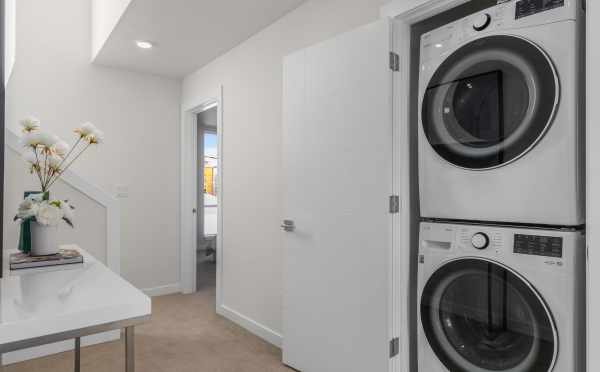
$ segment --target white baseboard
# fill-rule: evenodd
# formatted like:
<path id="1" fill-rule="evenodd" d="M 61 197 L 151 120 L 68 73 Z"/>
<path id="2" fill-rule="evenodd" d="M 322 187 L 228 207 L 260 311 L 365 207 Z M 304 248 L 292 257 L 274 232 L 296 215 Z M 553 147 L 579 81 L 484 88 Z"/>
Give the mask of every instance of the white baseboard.
<path id="1" fill-rule="evenodd" d="M 282 347 L 283 338 L 282 335 L 267 327 L 223 305 L 217 307 L 217 313 L 242 327 L 266 341 L 280 348 Z"/>
<path id="2" fill-rule="evenodd" d="M 181 293 L 181 287 L 179 283 L 175 283 L 171 284 L 157 287 L 142 289 L 143 292 L 147 295 L 151 297 L 161 296 L 170 294 Z"/>
<path id="3" fill-rule="evenodd" d="M 73 350 L 74 346 L 74 340 L 69 340 L 41 346 L 35 347 L 7 353 L 2 355 L 2 365 L 7 365 L 59 353 Z M 120 330 L 115 330 L 85 337 L 82 338 L 81 342 L 82 346 L 86 346 L 113 341 L 120 339 Z"/>

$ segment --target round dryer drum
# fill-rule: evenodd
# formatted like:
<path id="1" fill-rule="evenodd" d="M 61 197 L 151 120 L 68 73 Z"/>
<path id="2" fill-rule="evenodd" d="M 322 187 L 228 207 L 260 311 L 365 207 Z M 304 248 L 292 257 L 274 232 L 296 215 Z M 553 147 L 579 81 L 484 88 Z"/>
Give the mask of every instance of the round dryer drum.
<path id="1" fill-rule="evenodd" d="M 471 42 L 461 47 L 447 58 L 436 71 L 429 83 L 423 99 L 422 112 L 423 129 L 428 140 L 438 154 L 449 162 L 459 167 L 471 169 L 487 169 L 501 166 L 515 160 L 527 152 L 540 140 L 552 121 L 559 97 L 559 86 L 557 74 L 551 60 L 539 47 L 525 39 L 514 36 L 500 35 L 485 37 Z"/>
<path id="2" fill-rule="evenodd" d="M 550 372 L 555 362 L 558 342 L 554 322 L 544 302 L 535 290 L 522 278 L 505 267 L 493 262 L 481 259 L 463 259 L 450 262 L 435 272 L 427 283 L 422 294 L 420 312 L 422 324 L 429 343 L 441 362 L 452 372 L 524 372 Z"/>

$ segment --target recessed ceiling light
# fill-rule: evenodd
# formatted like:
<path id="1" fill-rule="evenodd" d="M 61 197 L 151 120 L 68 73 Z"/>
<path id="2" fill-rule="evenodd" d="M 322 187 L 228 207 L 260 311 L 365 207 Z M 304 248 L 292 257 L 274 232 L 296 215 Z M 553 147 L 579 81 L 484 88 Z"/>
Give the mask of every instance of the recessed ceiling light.
<path id="1" fill-rule="evenodd" d="M 148 41 L 147 41 L 140 40 L 136 41 L 136 44 L 139 48 L 144 49 L 149 49 L 153 48 L 154 44 L 152 42 Z"/>

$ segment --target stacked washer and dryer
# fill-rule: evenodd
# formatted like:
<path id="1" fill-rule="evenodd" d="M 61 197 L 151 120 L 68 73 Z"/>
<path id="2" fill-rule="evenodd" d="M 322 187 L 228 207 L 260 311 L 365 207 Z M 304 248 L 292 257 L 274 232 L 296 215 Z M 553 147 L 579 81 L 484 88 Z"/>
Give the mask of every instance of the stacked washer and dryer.
<path id="1" fill-rule="evenodd" d="M 421 39 L 419 89 L 419 183 L 421 216 L 418 275 L 418 367 L 424 372 L 583 372 L 585 368 L 585 169 L 582 46 L 583 2 L 572 0 L 511 0 L 424 34 Z"/>

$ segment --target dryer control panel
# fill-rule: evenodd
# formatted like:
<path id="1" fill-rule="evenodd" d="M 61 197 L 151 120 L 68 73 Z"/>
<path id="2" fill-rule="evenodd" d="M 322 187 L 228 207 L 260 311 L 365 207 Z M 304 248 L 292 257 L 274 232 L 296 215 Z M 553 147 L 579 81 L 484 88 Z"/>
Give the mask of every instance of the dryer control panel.
<path id="1" fill-rule="evenodd" d="M 452 52 L 456 47 L 470 40 L 492 33 L 500 33 L 514 29 L 538 26 L 564 21 L 574 21 L 582 16 L 581 9 L 577 7 L 581 0 L 511 0 L 473 14 L 421 35 L 421 64 L 431 59 L 442 57 Z"/>

